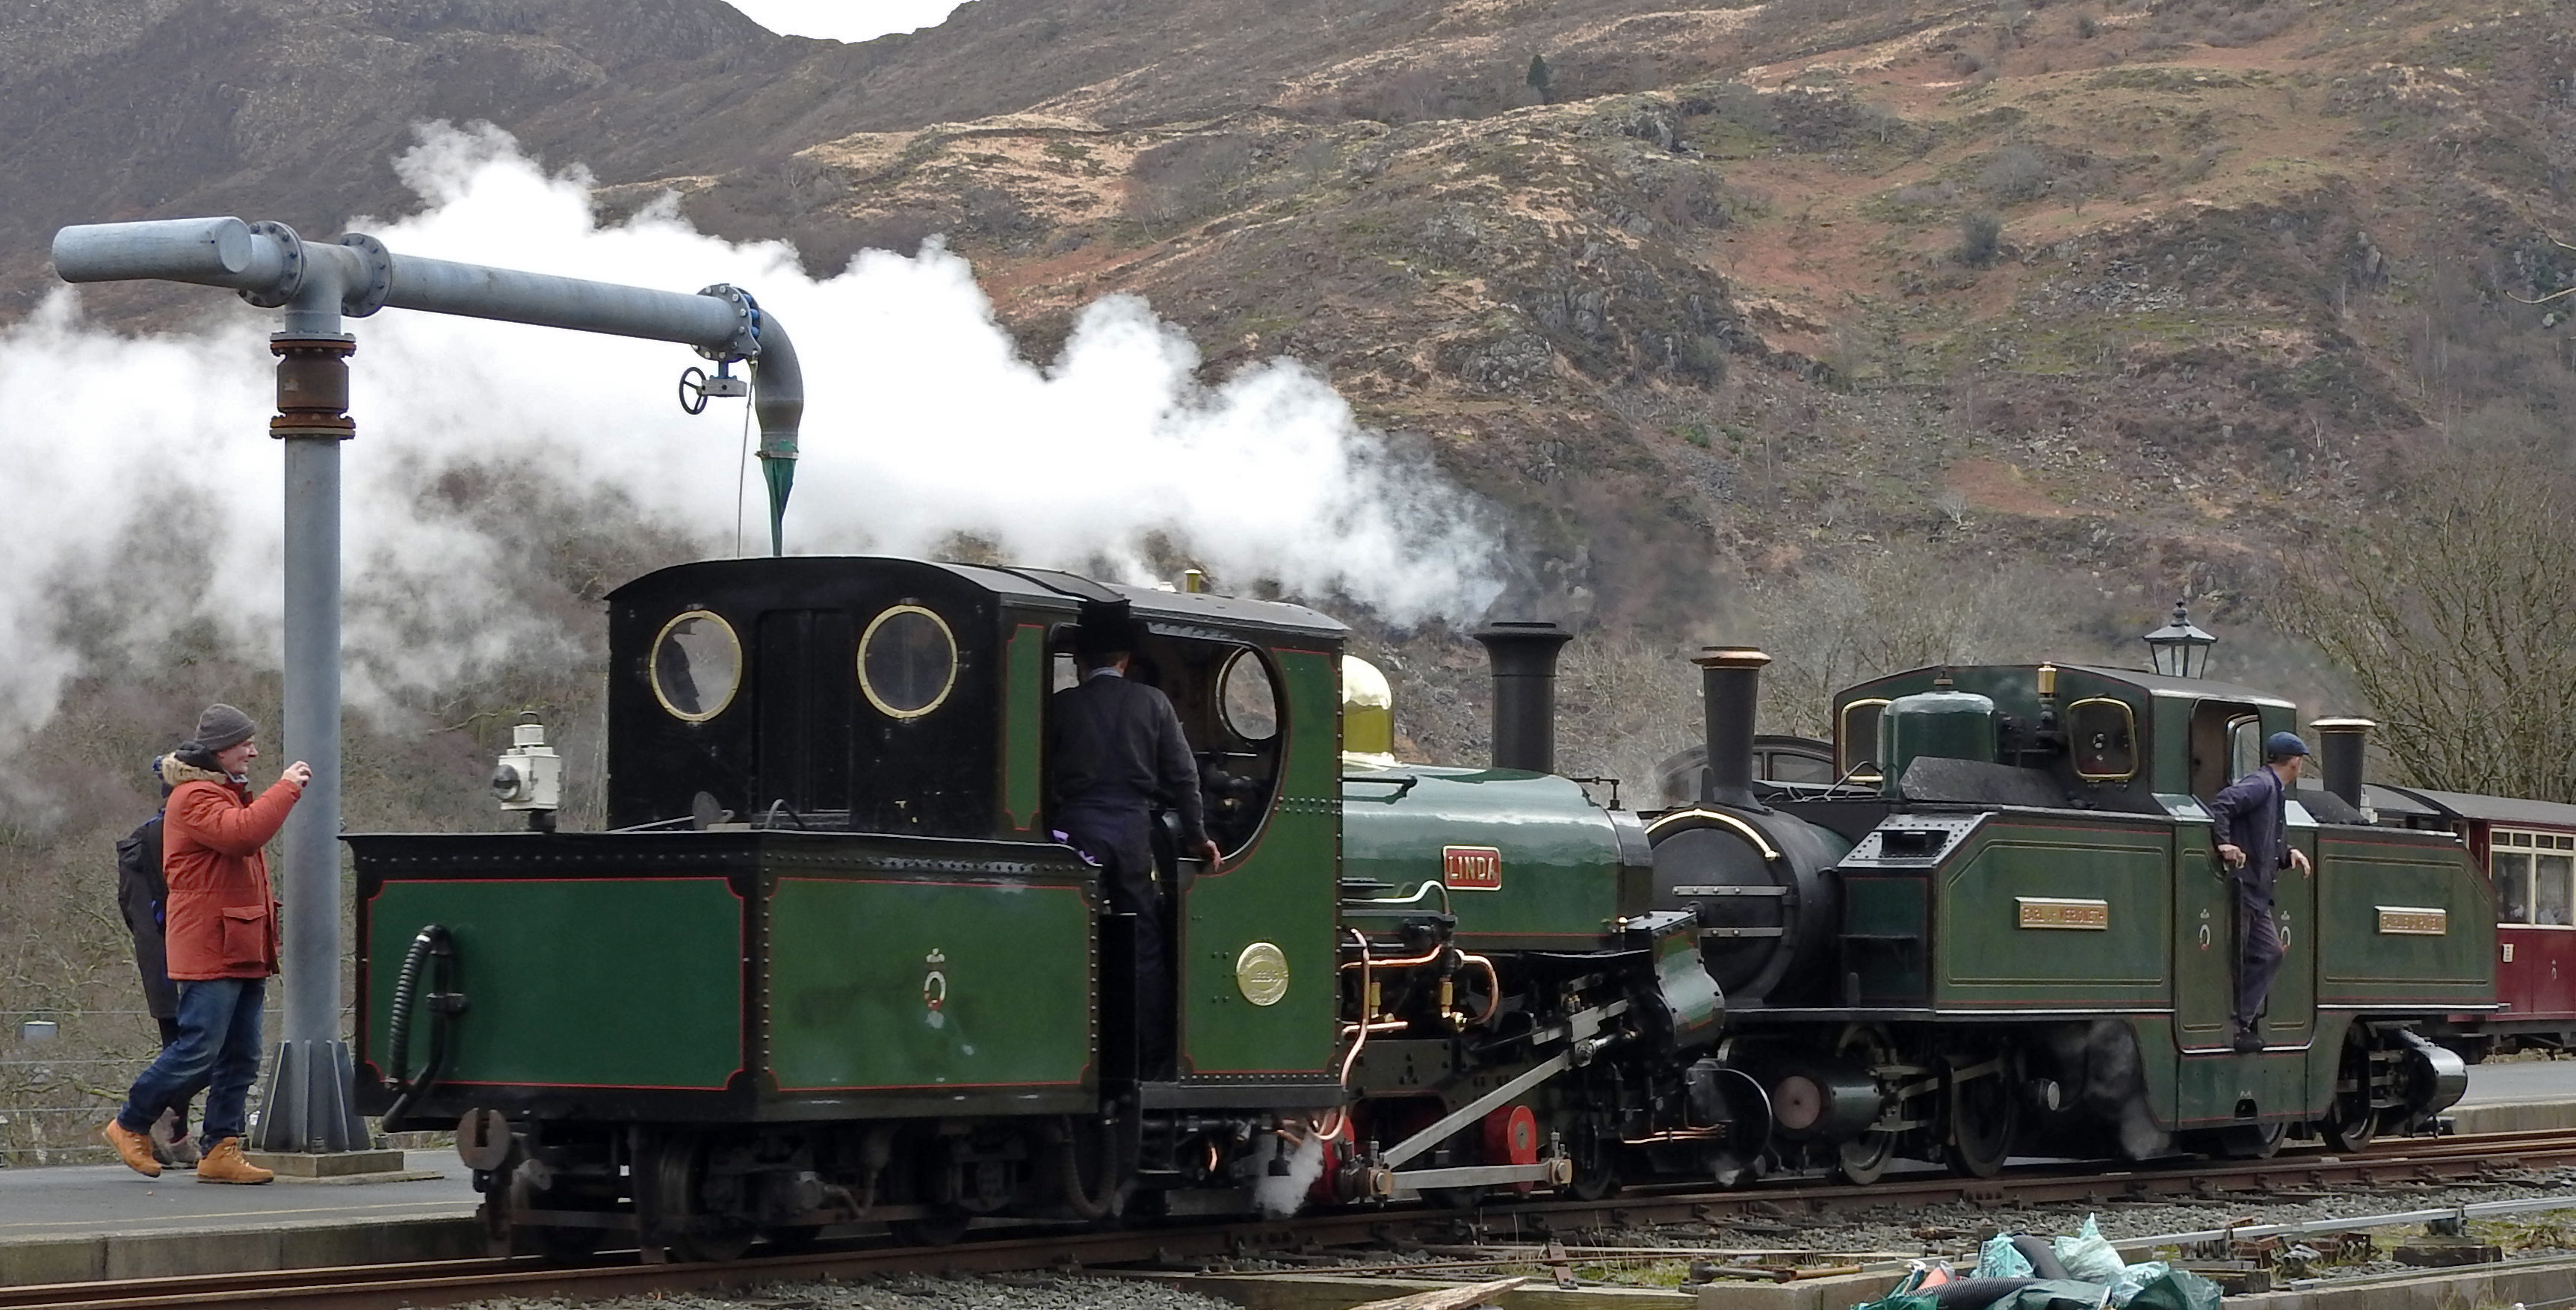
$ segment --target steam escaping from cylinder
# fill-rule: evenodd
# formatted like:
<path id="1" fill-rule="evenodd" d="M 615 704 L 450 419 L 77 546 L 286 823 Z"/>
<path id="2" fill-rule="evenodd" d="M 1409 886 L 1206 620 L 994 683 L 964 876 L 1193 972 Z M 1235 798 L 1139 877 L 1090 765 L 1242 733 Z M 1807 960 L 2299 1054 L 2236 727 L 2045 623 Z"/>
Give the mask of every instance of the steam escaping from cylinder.
<path id="1" fill-rule="evenodd" d="M 1399 441 L 1363 429 L 1330 384 L 1294 360 L 1257 362 L 1211 384 L 1189 339 L 1133 295 L 1111 295 L 1082 308 L 1053 360 L 1025 359 L 965 260 L 934 240 L 912 254 L 864 251 L 831 277 L 808 278 L 785 242 L 732 242 L 693 230 L 667 195 L 619 222 L 600 218 L 586 173 L 547 173 L 495 128 L 432 125 L 397 166 L 424 206 L 408 219 L 349 221 L 401 253 L 682 291 L 731 282 L 794 327 L 809 393 L 796 498 L 786 529 L 790 553 L 958 554 L 1147 582 L 1175 555 L 1209 570 L 1221 587 L 1352 601 L 1395 621 L 1475 617 L 1499 590 L 1484 509 Z M 561 524 L 521 521 L 498 535 L 474 489 L 494 478 L 551 488 L 527 501 L 644 523 L 679 546 L 670 559 L 765 552 L 760 478 L 744 455 L 742 401 L 724 401 L 694 421 L 679 410 L 673 384 L 692 354 L 668 345 L 391 310 L 348 323 L 356 339 L 344 520 L 349 694 L 359 708 L 462 683 L 513 662 L 559 661 L 588 608 L 495 605 L 549 551 Z M 195 628 L 254 658 L 276 659 L 281 470 L 266 431 L 273 317 L 212 291 L 189 293 L 208 318 L 192 331 L 129 338 L 85 322 L 74 290 L 61 289 L 27 320 L 0 329 L 0 478 L 11 488 L 13 553 L 0 599 L 0 743 L 38 727 L 102 641 L 139 653 Z M 65 597 L 109 614 L 113 632 L 67 632 Z"/>
<path id="2" fill-rule="evenodd" d="M 1309 1132 L 1292 1147 L 1275 1134 L 1264 1139 L 1270 1144 L 1266 1151 L 1257 1153 L 1260 1171 L 1253 1190 L 1255 1206 L 1264 1217 L 1283 1218 L 1294 1214 L 1304 1203 L 1323 1170 L 1325 1156 L 1323 1138 Z M 1269 1163 L 1284 1158 L 1287 1163 L 1287 1173 L 1273 1172 Z"/>

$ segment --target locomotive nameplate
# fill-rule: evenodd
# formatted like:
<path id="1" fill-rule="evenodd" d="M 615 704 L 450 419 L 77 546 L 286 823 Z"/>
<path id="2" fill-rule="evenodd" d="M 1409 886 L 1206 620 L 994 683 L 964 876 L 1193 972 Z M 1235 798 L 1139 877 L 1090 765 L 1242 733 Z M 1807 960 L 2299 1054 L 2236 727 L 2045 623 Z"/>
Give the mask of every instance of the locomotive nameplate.
<path id="1" fill-rule="evenodd" d="M 1284 998 L 1289 986 L 1289 966 L 1283 951 L 1277 945 L 1264 941 L 1256 941 L 1243 949 L 1234 966 L 1239 991 L 1254 1006 L 1268 1007 Z"/>
<path id="2" fill-rule="evenodd" d="M 2061 929 L 2107 931 L 2109 924 L 2108 902 L 2096 899 L 2034 897 L 2016 897 L 2019 927 L 2026 929 Z"/>
<path id="3" fill-rule="evenodd" d="M 1444 883 L 1451 890 L 1499 891 L 1502 887 L 1502 855 L 1498 848 L 1483 846 L 1466 846 L 1452 845 L 1444 847 Z"/>
<path id="4" fill-rule="evenodd" d="M 2384 934 L 2442 936 L 2447 935 L 2447 909 L 2432 907 L 2377 906 L 2378 932 Z"/>

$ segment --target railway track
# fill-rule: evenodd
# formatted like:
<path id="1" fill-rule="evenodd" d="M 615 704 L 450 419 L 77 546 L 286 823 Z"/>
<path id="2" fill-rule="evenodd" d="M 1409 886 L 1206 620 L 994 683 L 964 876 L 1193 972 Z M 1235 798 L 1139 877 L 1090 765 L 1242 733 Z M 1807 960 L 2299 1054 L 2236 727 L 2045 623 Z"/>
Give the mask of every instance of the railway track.
<path id="1" fill-rule="evenodd" d="M 859 1247 L 750 1258 L 725 1264 L 548 1264 L 531 1257 L 358 1266 L 0 1288 L 0 1310 L 143 1310 L 150 1307 L 282 1306 L 302 1310 L 371 1310 L 448 1305 L 491 1297 L 603 1298 L 618 1295 L 902 1273 L 972 1274 L 1221 1258 L 1249 1252 L 1409 1241 L 1454 1241 L 1502 1221 L 1525 1233 L 1685 1223 L 1719 1224 L 1749 1212 L 1764 1216 L 1952 1203 L 2111 1203 L 2167 1197 L 2249 1196 L 2326 1187 L 2391 1188 L 2504 1179 L 2510 1171 L 2576 1165 L 2576 1132 L 2550 1131 L 2393 1140 L 2354 1155 L 2294 1147 L 2271 1159 L 2152 1162 L 2107 1173 L 2092 1165 L 2027 1164 L 1993 1179 L 1964 1179 L 1931 1172 L 1891 1176 L 1867 1187 L 1794 1181 L 1727 1191 L 1681 1188 L 1640 1189 L 1593 1200 L 1551 1199 L 1492 1205 L 1474 1213 L 1424 1207 L 1321 1214 L 1280 1221 L 1185 1224 L 1113 1231 L 1018 1231 L 936 1247 Z"/>

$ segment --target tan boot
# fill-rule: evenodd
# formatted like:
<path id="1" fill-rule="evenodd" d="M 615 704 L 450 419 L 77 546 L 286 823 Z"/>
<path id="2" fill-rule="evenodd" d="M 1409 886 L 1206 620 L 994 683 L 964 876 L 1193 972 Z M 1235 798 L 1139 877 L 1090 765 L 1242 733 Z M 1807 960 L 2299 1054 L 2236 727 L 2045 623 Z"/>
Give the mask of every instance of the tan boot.
<path id="1" fill-rule="evenodd" d="M 272 1171 L 252 1165 L 242 1155 L 239 1137 L 227 1137 L 206 1151 L 195 1172 L 199 1182 L 242 1184 L 268 1183 L 274 1176 Z"/>
<path id="2" fill-rule="evenodd" d="M 157 1178 L 162 1172 L 162 1166 L 155 1156 L 152 1143 L 146 1135 L 135 1133 L 122 1127 L 121 1123 L 113 1120 L 102 1129 L 102 1136 L 112 1147 L 125 1165 L 148 1178 Z"/>

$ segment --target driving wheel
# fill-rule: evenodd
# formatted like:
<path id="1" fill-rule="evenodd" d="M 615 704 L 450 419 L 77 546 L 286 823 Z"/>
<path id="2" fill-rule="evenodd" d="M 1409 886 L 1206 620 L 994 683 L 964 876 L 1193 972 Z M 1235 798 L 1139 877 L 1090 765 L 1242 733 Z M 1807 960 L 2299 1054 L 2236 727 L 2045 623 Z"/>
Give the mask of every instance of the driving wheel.
<path id="1" fill-rule="evenodd" d="M 1954 1069 L 1949 1079 L 1948 1107 L 1952 1133 L 1951 1165 L 1956 1173 L 1979 1178 L 1996 1177 L 2009 1157 L 2018 1122 L 2019 1099 L 2013 1094 L 2018 1082 L 2010 1055 L 1971 1064 L 1966 1072 Z"/>

